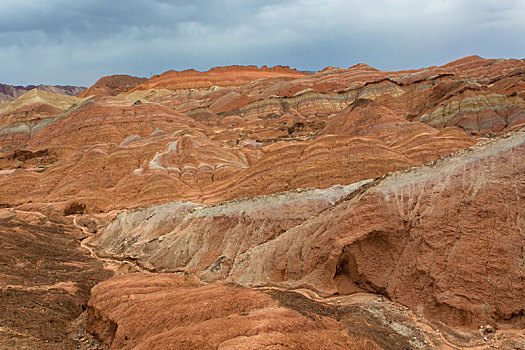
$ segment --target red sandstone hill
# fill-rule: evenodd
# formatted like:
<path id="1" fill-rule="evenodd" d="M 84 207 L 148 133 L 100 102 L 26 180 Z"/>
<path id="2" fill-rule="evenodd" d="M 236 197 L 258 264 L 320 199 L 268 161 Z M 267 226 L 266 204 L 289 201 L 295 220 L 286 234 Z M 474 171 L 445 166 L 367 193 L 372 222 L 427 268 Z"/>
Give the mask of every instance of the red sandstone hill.
<path id="1" fill-rule="evenodd" d="M 145 82 L 148 78 L 141 78 L 128 75 L 113 75 L 100 78 L 95 84 L 82 92 L 78 96 L 82 98 L 92 96 L 113 96 L 130 91 L 137 86 Z"/>
<path id="2" fill-rule="evenodd" d="M 320 302 L 329 307 L 334 299 L 347 304 L 351 299 L 342 296 L 365 292 L 378 294 L 409 307 L 420 317 L 453 326 L 478 329 L 488 324 L 499 329 L 520 329 L 516 341 L 524 336 L 523 303 L 524 295 L 522 265 L 524 244 L 521 236 L 523 211 L 520 203 L 525 194 L 525 132 L 521 131 L 422 166 L 344 188 L 290 192 L 230 202 L 208 207 L 190 203 L 177 202 L 121 214 L 90 241 L 101 256 L 122 260 L 134 259 L 149 271 L 180 271 L 210 283 L 205 288 L 194 280 L 181 280 L 167 275 L 115 278 L 95 288 L 90 303 L 90 322 L 92 331 L 114 348 L 132 348 L 138 344 L 188 344 L 181 347 L 202 346 L 204 340 L 186 338 L 182 332 L 186 326 L 204 333 L 211 326 L 217 343 L 229 344 L 239 337 L 233 329 L 248 327 L 241 333 L 250 335 L 253 328 L 259 329 L 259 337 L 244 339 L 243 344 L 254 344 L 271 338 L 271 331 L 262 326 L 271 320 L 276 332 L 287 341 L 294 339 L 305 349 L 311 348 L 305 339 L 296 338 L 295 327 L 284 315 L 273 320 L 272 299 L 262 302 L 269 287 L 285 290 L 313 290 L 327 298 L 316 298 L 310 293 L 312 308 L 306 308 L 304 298 L 301 314 L 323 323 L 313 304 Z M 331 341 L 322 335 L 329 329 L 346 327 L 342 308 L 333 326 L 311 324 L 312 330 L 326 345 Z M 153 314 L 156 327 L 164 331 L 146 330 L 135 324 L 147 314 Z M 358 340 L 347 333 L 337 343 L 344 349 L 365 346 L 348 344 Z M 388 348 L 365 332 L 359 335 L 380 348 Z M 257 289 L 224 286 L 222 280 Z M 241 305 L 248 299 L 258 304 Z M 237 318 L 239 313 L 247 317 L 244 322 Z M 280 308 L 294 305 L 280 302 Z M 371 322 L 369 330 L 380 327 Z M 231 327 L 221 327 L 221 322 L 227 322 Z M 440 347 L 440 339 L 432 345 Z"/>
<path id="3" fill-rule="evenodd" d="M 282 66 L 268 67 L 264 66 L 260 68 L 253 66 L 229 66 L 227 67 L 216 67 L 204 72 L 200 72 L 192 69 L 183 71 L 169 71 L 162 74 L 154 76 L 135 88 L 135 90 L 162 89 L 169 89 L 173 90 L 186 89 L 198 89 L 209 88 L 215 86 L 227 87 L 228 86 L 239 86 L 258 79 L 268 78 L 281 76 L 292 77 L 300 77 L 308 74 Z"/>
<path id="4" fill-rule="evenodd" d="M 473 144 L 479 135 L 490 135 L 520 128 L 525 122 L 525 105 L 521 81 L 524 62 L 517 60 L 488 60 L 470 57 L 443 66 L 410 71 L 383 72 L 361 63 L 347 69 L 331 68 L 309 75 L 282 67 L 265 68 L 232 66 L 212 69 L 207 72 L 171 72 L 155 77 L 134 89 L 141 79 L 127 76 L 104 77 L 90 89 L 100 92 L 104 99 L 61 105 L 62 115 L 29 99 L 20 110 L 5 110 L 5 126 L 0 132 L 2 143 L 6 150 L 19 147 L 25 152 L 58 155 L 57 162 L 32 157 L 30 162 L 19 161 L 12 163 L 12 151 L 0 155 L 0 161 L 7 174 L 0 177 L 2 202 L 9 205 L 19 205 L 31 201 L 53 205 L 77 199 L 86 203 L 88 210 L 109 210 L 179 199 L 209 203 L 306 187 L 324 188 L 338 184 L 344 185 L 422 163 Z M 15 167 L 28 168 L 36 165 L 45 166 L 48 171 L 37 173 L 16 171 Z M 217 89 L 195 90 L 208 78 L 216 79 Z M 152 87 L 170 77 L 183 85 Z M 125 159 L 127 165 L 114 166 Z M 12 187 L 14 176 L 19 185 Z"/>
<path id="5" fill-rule="evenodd" d="M 186 84 L 169 88 L 141 90 L 164 80 L 160 75 L 132 90 L 138 78 L 118 76 L 102 78 L 92 89 L 106 95 L 102 100 L 82 102 L 57 119 L 48 112 L 21 124 L 13 122 L 0 131 L 4 147 L 24 147 L 24 151 L 60 155 L 57 162 L 34 158 L 30 162 L 18 161 L 11 164 L 12 152 L 0 156 L 0 162 L 7 171 L 1 178 L 3 203 L 17 206 L 28 201 L 61 205 L 75 199 L 84 202 L 89 210 L 105 210 L 159 203 L 176 199 L 209 203 L 306 187 L 324 188 L 338 184 L 344 185 L 422 163 L 473 144 L 478 134 L 490 135 L 520 128 L 525 122 L 525 108 L 520 81 L 524 63 L 517 60 L 487 60 L 471 57 L 443 66 L 411 71 L 383 72 L 362 64 L 346 69 L 330 68 L 309 76 L 287 68 L 225 67 L 205 71 L 168 72 L 165 77 Z M 196 90 L 207 76 L 222 80 L 213 82 L 224 86 L 209 90 Z M 14 171 L 14 167 L 29 168 L 35 165 L 47 166 L 47 171 L 40 173 Z M 40 113 L 43 107 L 27 105 L 24 110 L 9 113 Z M 244 83 L 243 79 L 259 78 L 261 74 L 273 76 Z M 484 74 L 491 77 L 488 81 L 480 77 Z M 13 188 L 13 176 L 19 185 Z M 45 120 L 34 128 L 37 120 Z"/>
<path id="6" fill-rule="evenodd" d="M 393 72 L 381 71 L 361 63 L 346 69 L 330 67 L 310 75 L 283 67 L 224 67 L 203 71 L 168 72 L 147 80 L 126 76 L 105 77 L 78 98 L 33 90 L 0 108 L 0 241 L 10 244 L 0 255 L 0 279 L 11 287 L 0 288 L 1 300 L 9 300 L 9 307 L 0 307 L 0 320 L 11 319 L 34 300 L 32 292 L 53 296 L 68 293 L 56 315 L 66 315 L 71 327 L 55 336 L 45 319 L 26 316 L 30 331 L 14 322 L 6 326 L 11 338 L 0 346 L 20 347 L 56 339 L 64 344 L 86 344 L 70 338 L 81 328 L 96 348 L 266 348 L 277 344 L 298 349 L 331 348 L 397 348 L 484 347 L 487 343 L 508 348 L 522 347 L 525 334 L 523 319 L 523 198 L 525 102 L 525 60 L 487 60 L 474 55 L 439 67 Z M 24 283 L 16 276 L 24 264 L 47 260 L 40 240 L 64 253 L 57 261 L 70 269 L 88 258 L 123 276 L 101 283 L 88 295 L 73 292 L 88 288 L 60 266 L 47 265 L 37 284 Z M 39 225 L 45 227 L 33 250 L 26 249 L 30 237 L 36 237 Z M 94 280 L 108 277 L 96 269 L 88 274 Z M 79 247 L 70 237 L 87 237 Z M 146 326 L 139 321 L 147 316 L 151 322 Z M 34 268 L 23 275 L 33 279 Z M 102 344 L 85 333 L 87 328 Z M 57 249 L 67 242 L 67 251 Z M 69 254 L 77 260 L 64 261 Z"/>

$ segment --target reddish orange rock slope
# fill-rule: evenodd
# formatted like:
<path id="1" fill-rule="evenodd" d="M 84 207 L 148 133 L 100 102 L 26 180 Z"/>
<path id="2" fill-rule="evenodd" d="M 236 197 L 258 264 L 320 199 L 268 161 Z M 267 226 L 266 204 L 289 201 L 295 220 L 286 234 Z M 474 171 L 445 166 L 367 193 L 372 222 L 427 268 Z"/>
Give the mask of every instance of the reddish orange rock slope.
<path id="1" fill-rule="evenodd" d="M 337 349 L 394 349 L 409 348 L 416 344 L 420 347 L 430 349 L 431 344 L 440 345 L 439 338 L 414 326 L 411 313 L 388 303 L 384 303 L 372 296 L 323 302 L 310 299 L 298 293 L 268 289 L 258 290 L 222 283 L 204 285 L 190 278 L 169 274 L 135 274 L 114 278 L 95 287 L 88 308 L 88 329 L 112 349 L 289 349 L 311 350 L 324 348 Z"/>
<path id="2" fill-rule="evenodd" d="M 349 188 L 335 188 L 326 192 L 289 192 L 278 195 L 235 201 L 206 208 L 190 203 L 151 208 L 120 215 L 91 242 L 100 254 L 120 259 L 137 259 L 139 263 L 151 269 L 197 273 L 205 280 L 226 280 L 250 286 L 276 285 L 285 288 L 307 287 L 323 294 L 348 294 L 363 291 L 379 293 L 405 305 L 428 318 L 441 321 L 453 326 L 478 327 L 489 323 L 503 328 L 524 326 L 522 300 L 525 296 L 523 268 L 523 207 L 520 203 L 525 195 L 525 131 L 471 148 L 430 164 L 397 173 Z"/>
<path id="3" fill-rule="evenodd" d="M 88 97 L 99 96 L 113 96 L 130 91 L 134 88 L 143 83 L 148 79 L 146 78 L 141 78 L 128 75 L 113 75 L 100 78 L 95 84 L 82 92 L 78 96 L 82 98 Z"/>
<path id="4" fill-rule="evenodd" d="M 258 79 L 282 76 L 299 77 L 307 75 L 294 69 L 290 69 L 289 67 L 277 66 L 269 68 L 265 66 L 259 68 L 255 66 L 229 66 L 227 67 L 219 67 L 213 68 L 205 72 L 200 72 L 192 69 L 183 71 L 169 71 L 151 78 L 134 89 L 137 90 L 160 89 L 169 89 L 173 90 L 182 89 L 196 89 L 209 88 L 215 86 L 239 86 Z"/>

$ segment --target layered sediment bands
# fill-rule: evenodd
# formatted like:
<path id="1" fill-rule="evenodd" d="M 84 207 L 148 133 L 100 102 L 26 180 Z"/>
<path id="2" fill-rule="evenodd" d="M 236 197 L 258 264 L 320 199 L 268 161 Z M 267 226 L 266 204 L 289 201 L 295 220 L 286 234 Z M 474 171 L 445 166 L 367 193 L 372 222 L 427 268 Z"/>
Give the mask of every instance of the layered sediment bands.
<path id="1" fill-rule="evenodd" d="M 109 76 L 103 77 L 97 81 L 94 85 L 87 89 L 81 92 L 78 96 L 82 98 L 88 97 L 113 96 L 130 91 L 131 90 L 141 84 L 145 82 L 148 78 L 143 78 L 126 75 L 113 75 Z"/>
<path id="2" fill-rule="evenodd" d="M 27 143 L 32 136 L 53 122 L 67 110 L 72 109 L 83 103 L 82 99 L 72 96 L 68 96 L 35 89 L 26 93 L 0 108 L 0 146 L 7 146 L 12 147 Z"/>
<path id="3" fill-rule="evenodd" d="M 177 173 L 189 183 L 197 183 L 202 178 L 203 182 L 214 182 L 216 174 L 220 180 L 222 170 L 226 169 L 231 170 L 237 170 L 247 168 L 250 163 L 242 150 L 227 147 L 218 142 L 207 139 L 204 135 L 193 131 L 192 134 L 187 133 L 182 135 L 182 132 L 173 133 L 172 135 L 179 135 L 174 142 L 168 143 L 167 148 L 164 152 L 156 153 L 152 160 L 148 164 L 149 170 L 164 170 Z"/>
<path id="4" fill-rule="evenodd" d="M 387 73 L 362 64 L 345 69 L 331 67 L 310 75 L 283 68 L 229 67 L 203 72 L 169 72 L 141 83 L 133 77 L 105 77 L 91 89 L 92 100 L 33 91 L 2 107 L 0 117 L 0 193 L 0 234 L 8 237 L 0 254 L 8 257 L 0 278 L 16 281 L 16 293 L 4 288 L 9 305 L 0 312 L 10 317 L 9 328 L 22 334 L 19 319 L 53 337 L 53 328 L 16 301 L 29 301 L 28 295 L 60 295 L 59 300 L 79 300 L 75 287 L 84 294 L 87 283 L 63 277 L 76 270 L 62 261 L 81 231 L 90 236 L 81 246 L 120 273 L 138 270 L 150 273 L 117 277 L 94 289 L 89 308 L 89 329 L 111 348 L 300 348 L 425 348 L 486 346 L 523 348 L 525 284 L 524 265 L 525 132 L 523 128 L 525 60 L 486 60 L 473 56 L 439 67 Z M 57 247 L 61 271 L 49 269 L 41 256 L 56 239 L 69 247 Z M 23 284 L 21 279 L 48 272 L 55 283 Z M 84 256 L 72 255 L 76 269 L 89 263 Z M 31 224 L 8 221 L 20 215 L 31 217 Z M 7 331 L 1 316 L 0 333 Z M 62 308 L 70 318 L 76 314 Z M 517 342 L 501 341 L 508 336 Z"/>
<path id="5" fill-rule="evenodd" d="M 125 207 L 133 207 L 168 202 L 173 198 L 208 203 L 308 187 L 325 188 L 339 184 L 348 184 L 382 175 L 390 171 L 400 170 L 436 156 L 440 151 L 429 149 L 433 146 L 425 139 L 412 138 L 395 146 L 414 153 L 411 158 L 373 138 L 365 137 L 327 135 L 312 141 L 280 142 L 261 148 L 232 148 L 210 140 L 195 131 L 186 134 L 183 130 L 157 136 L 127 137 L 119 145 L 112 143 L 86 146 L 81 152 L 62 148 L 58 156 L 68 152 L 68 158 L 58 161 L 41 174 L 18 171 L 14 174 L 0 178 L 3 199 L 12 205 L 20 204 L 30 199 L 36 202 L 53 202 L 80 198 L 90 211 L 107 210 Z M 462 146 L 456 142 L 450 145 L 451 149 L 457 149 Z M 24 190 L 12 184 L 21 182 Z M 103 137 L 102 132 L 88 137 Z M 76 139 L 84 143 L 86 139 Z"/>
<path id="6" fill-rule="evenodd" d="M 79 148 L 92 145 L 114 143 L 118 144 L 131 135 L 148 136 L 158 129 L 166 131 L 178 130 L 189 127 L 197 127 L 198 123 L 193 120 L 170 109 L 156 104 L 146 104 L 134 105 L 122 101 L 118 102 L 88 102 L 79 109 L 63 118 L 58 122 L 51 125 L 43 132 L 36 135 L 29 144 L 30 147 L 40 147 L 44 145 L 53 146 L 66 145 L 71 148 Z"/>
<path id="7" fill-rule="evenodd" d="M 4 202 L 14 206 L 30 200 L 36 202 L 60 202 L 77 198 L 87 205 L 89 211 L 109 210 L 156 204 L 177 199 L 208 203 L 308 187 L 325 188 L 338 184 L 345 185 L 415 165 L 469 145 L 471 141 L 462 132 L 438 131 L 422 124 L 404 120 L 403 124 L 418 125 L 423 132 L 408 127 L 400 142 L 390 137 L 382 139 L 386 132 L 353 136 L 346 128 L 338 135 L 327 134 L 310 141 L 305 140 L 315 135 L 324 125 L 326 118 L 305 118 L 291 114 L 278 118 L 247 120 L 231 117 L 216 131 L 166 107 L 154 103 L 104 102 L 88 102 L 64 116 L 35 135 L 28 143 L 28 152 L 48 149 L 57 157 L 53 164 L 39 162 L 48 169 L 40 174 L 17 171 L 17 174 L 3 175 L 0 180 Z M 346 114 L 331 119 L 342 123 Z M 23 192 L 14 183 L 23 182 Z M 276 142 L 280 137 L 293 142 Z M 231 123 L 237 123 L 235 128 L 228 128 Z"/>
<path id="8" fill-rule="evenodd" d="M 58 108 L 46 103 L 38 102 L 33 104 L 27 105 L 23 105 L 16 109 L 11 111 L 5 111 L 1 108 L 0 111 L 2 118 L 2 125 L 9 125 L 15 123 L 20 123 L 43 119 L 57 116 L 63 112 L 63 109 Z"/>
<path id="9" fill-rule="evenodd" d="M 148 200 L 158 197 L 155 202 L 168 201 L 172 198 L 182 198 L 180 191 L 189 196 L 194 189 L 189 189 L 183 183 L 171 181 L 160 193 L 147 193 L 148 187 L 158 184 L 155 176 L 150 177 L 151 183 L 145 186 L 145 180 L 133 181 L 138 177 L 134 172 L 154 159 L 156 153 L 164 152 L 168 143 L 177 139 L 171 132 L 191 129 L 198 134 L 194 129 L 198 124 L 187 116 L 180 115 L 165 107 L 152 104 L 145 104 L 134 106 L 129 104 L 89 103 L 66 115 L 37 134 L 28 143 L 27 150 L 34 152 L 44 149 L 50 150 L 56 158 L 51 164 L 37 164 L 45 166 L 43 173 L 34 173 L 13 169 L 14 173 L 2 176 L 1 197 L 3 203 L 20 204 L 28 201 L 41 202 L 63 201 L 77 198 L 86 202 L 94 210 L 113 207 L 117 198 L 124 198 L 121 202 L 136 199 L 138 193 Z M 126 182 L 126 186 L 134 195 L 129 192 L 112 193 L 111 189 L 116 188 L 113 192 L 123 188 L 118 184 L 122 181 Z M 27 167 L 22 164 L 12 164 L 16 166 Z M 201 157 L 207 157 L 205 151 Z"/>
<path id="10" fill-rule="evenodd" d="M 377 292 L 421 312 L 427 317 L 440 320 L 452 325 L 477 326 L 491 322 L 502 327 L 524 327 L 522 300 L 524 296 L 523 253 L 525 247 L 523 237 L 524 222 L 523 199 L 525 195 L 524 163 L 525 133 L 521 132 L 494 142 L 478 146 L 454 156 L 409 171 L 392 174 L 377 182 L 365 192 L 350 197 L 333 208 L 265 244 L 252 249 L 236 259 L 231 269 L 229 280 L 248 285 L 263 285 L 271 281 L 290 288 L 305 286 L 327 293 L 350 293 L 363 290 Z"/>
<path id="11" fill-rule="evenodd" d="M 472 145 L 473 141 L 459 128 L 450 128 L 440 131 L 425 124 L 417 122 L 411 122 L 378 103 L 367 100 L 360 100 L 351 106 L 339 113 L 327 123 L 326 127 L 318 134 L 323 135 L 350 135 L 373 138 L 379 140 L 394 150 L 406 155 L 409 159 L 418 164 L 449 154 L 455 151 Z"/>
<path id="12" fill-rule="evenodd" d="M 475 55 L 466 57 L 453 61 L 442 66 L 443 69 L 449 69 L 459 74 L 484 82 L 504 76 L 523 69 L 525 64 L 525 60 L 513 59 L 485 59 Z"/>
<path id="13" fill-rule="evenodd" d="M 524 99 L 516 94 L 505 94 L 505 91 L 491 87 L 484 86 L 472 81 L 454 79 L 450 76 L 442 76 L 430 82 L 421 83 L 420 87 L 413 87 L 405 92 L 406 93 L 395 100 L 386 95 L 380 98 L 376 102 L 393 110 L 398 114 L 410 120 L 422 122 L 437 128 L 443 128 L 449 126 L 456 126 L 460 127 L 470 134 L 491 134 L 514 130 L 522 126 L 524 121 Z"/>
<path id="14" fill-rule="evenodd" d="M 347 69 L 329 68 L 314 74 L 282 75 L 280 70 L 251 68 L 233 85 L 223 87 L 216 85 L 206 88 L 153 88 L 123 92 L 116 96 L 100 96 L 69 109 L 57 116 L 50 106 L 31 104 L 13 110 L 8 119 L 12 121 L 0 132 L 0 139 L 7 148 L 33 152 L 48 149 L 56 158 L 53 164 L 40 162 L 45 168 L 40 175 L 14 169 L 18 167 L 30 169 L 31 163 L 2 163 L 0 178 L 2 202 L 13 206 L 29 201 L 40 202 L 68 201 L 80 193 L 89 210 L 101 211 L 184 200 L 206 203 L 308 187 L 328 187 L 338 184 L 344 185 L 422 163 L 472 145 L 479 137 L 520 128 L 523 108 L 521 81 L 525 62 L 513 60 L 497 61 L 471 57 L 442 67 L 396 72 L 383 72 L 362 64 Z M 200 73 L 186 72 L 181 82 L 191 85 L 194 78 L 211 74 L 229 83 L 235 80 L 239 67 Z M 13 183 L 28 180 L 21 186 L 32 191 L 20 193 Z M 270 75 L 266 78 L 249 81 L 252 73 Z M 8 152 L 2 152 L 0 159 L 8 159 Z M 184 134 L 191 136 L 178 142 Z"/>
<path id="15" fill-rule="evenodd" d="M 162 74 L 154 76 L 135 88 L 136 91 L 154 89 L 169 89 L 173 90 L 184 89 L 196 89 L 209 88 L 215 86 L 222 86 L 222 87 L 243 85 L 249 82 L 259 79 L 283 76 L 299 77 L 308 75 L 288 67 L 278 66 L 268 68 L 266 66 L 259 68 L 255 66 L 229 66 L 227 67 L 217 67 L 205 72 L 200 72 L 192 69 L 184 71 L 169 71 Z"/>
<path id="16" fill-rule="evenodd" d="M 197 85 L 180 88 L 161 87 L 138 90 L 122 97 L 130 100 L 143 99 L 165 104 L 199 121 L 215 126 L 223 116 L 240 116 L 244 118 L 259 118 L 293 112 L 303 116 L 320 115 L 326 116 L 337 113 L 358 99 L 382 99 L 381 103 L 407 118 L 427 122 L 434 127 L 459 126 L 469 133 L 482 134 L 496 133 L 519 128 L 523 122 L 523 102 L 525 87 L 522 83 L 525 63 L 519 60 L 488 60 L 477 57 L 469 57 L 443 66 L 417 70 L 394 72 L 379 71 L 362 64 L 346 69 L 329 68 L 309 76 L 262 79 L 239 86 L 214 87 L 208 91 L 198 90 Z M 195 72 L 187 72 L 190 77 Z"/>
<path id="17" fill-rule="evenodd" d="M 151 116 L 143 121 L 152 129 L 156 126 L 161 126 L 170 132 L 157 129 L 149 135 L 143 135 L 145 127 L 132 123 L 123 125 L 117 120 L 113 126 L 109 123 L 104 124 L 107 129 L 96 132 L 99 128 L 88 124 L 83 130 L 80 122 L 67 124 L 82 128 L 78 132 L 85 132 L 86 128 L 93 127 L 93 134 L 88 137 L 104 137 L 101 131 L 107 131 L 107 137 L 117 137 L 126 127 L 138 129 L 128 129 L 127 136 L 118 144 L 112 142 L 93 145 L 83 145 L 87 139 L 78 138 L 79 144 L 72 144 L 70 149 L 56 147 L 52 152 L 54 161 L 44 172 L 37 174 L 12 169 L 17 173 L 0 178 L 3 185 L 1 193 L 6 202 L 9 197 L 14 205 L 23 203 L 29 199 L 36 202 L 59 202 L 67 200 L 76 199 L 87 205 L 90 211 L 107 210 L 111 208 L 134 207 L 148 205 L 170 201 L 174 198 L 185 200 L 198 200 L 202 195 L 201 188 L 231 177 L 237 172 L 249 166 L 257 157 L 257 151 L 234 149 L 207 138 L 201 133 L 190 127 L 176 116 Z M 27 160 L 16 166 L 39 165 L 46 160 L 40 156 L 40 163 Z M 142 133 L 143 137 L 132 133 L 136 131 Z M 0 165 L 4 165 L 4 158 L 0 157 Z M 64 159 L 56 159 L 57 153 Z M 20 191 L 20 185 L 24 186 L 24 191 Z M 71 134 L 75 134 L 77 130 L 72 130 Z M 6 161 L 11 153 L 7 153 Z"/>
<path id="18" fill-rule="evenodd" d="M 97 254 L 122 260 L 131 258 L 136 260 L 142 265 L 156 270 L 169 271 L 181 270 L 200 274 L 201 278 L 207 281 L 221 280 L 227 277 L 231 266 L 236 257 L 251 248 L 269 241 L 336 203 L 337 201 L 369 181 L 348 186 L 337 186 L 323 190 L 309 190 L 254 198 L 250 200 L 240 200 L 209 207 L 192 203 L 175 202 L 121 214 L 111 222 L 105 231 L 90 239 L 89 244 L 97 248 Z"/>
<path id="19" fill-rule="evenodd" d="M 211 105 L 209 109 L 202 106 L 192 110 L 184 111 L 185 114 L 198 118 L 200 114 L 213 113 L 222 116 L 236 115 L 244 118 L 265 117 L 274 114 L 281 115 L 288 112 L 293 111 L 304 116 L 317 115 L 330 115 L 338 112 L 345 108 L 359 98 L 368 99 L 373 99 L 386 94 L 396 97 L 403 94 L 403 90 L 390 81 L 385 80 L 383 81 L 340 91 L 328 92 L 319 92 L 309 87 L 297 92 L 290 96 L 268 95 L 264 93 L 257 97 L 251 98 L 258 100 L 251 102 L 248 96 L 242 97 L 232 94 L 226 95 L 220 100 L 221 104 L 218 107 L 215 102 Z M 249 102 L 239 108 L 231 108 L 243 102 Z"/>
<path id="20" fill-rule="evenodd" d="M 438 128 L 449 126 L 459 126 L 469 132 L 475 132 L 484 134 L 522 127 L 525 123 L 525 101 L 519 97 L 507 97 L 503 95 L 495 94 L 487 94 L 483 95 L 470 92 L 446 101 L 441 105 L 429 113 L 424 114 L 418 120 L 422 122 Z"/>
<path id="21" fill-rule="evenodd" d="M 429 349 L 442 343 L 438 337 L 416 327 L 410 312 L 367 294 L 354 299 L 346 298 L 324 302 L 310 299 L 298 293 L 270 289 L 256 290 L 230 284 L 216 283 L 205 285 L 191 278 L 170 274 L 132 274 L 115 277 L 94 287 L 88 307 L 88 329 L 112 349 L 258 349 L 281 348 L 305 350 L 310 349 L 406 349 L 414 347 Z"/>
<path id="22" fill-rule="evenodd" d="M 275 143 L 264 148 L 262 156 L 248 168 L 231 177 L 203 189 L 205 202 L 215 203 L 223 199 L 232 199 L 279 192 L 299 188 L 325 188 L 339 184 L 345 185 L 382 175 L 388 172 L 405 168 L 415 164 L 403 154 L 391 149 L 377 139 L 360 137 L 328 135 L 309 142 L 283 142 Z"/>
<path id="23" fill-rule="evenodd" d="M 0 112 L 4 114 L 10 113 L 24 107 L 36 104 L 46 104 L 64 111 L 74 104 L 81 104 L 84 100 L 77 97 L 54 93 L 37 89 L 33 89 L 17 98 L 17 99 L 1 107 Z"/>
<path id="24" fill-rule="evenodd" d="M 491 80 L 490 85 L 493 90 L 501 94 L 508 96 L 518 96 L 525 100 L 525 85 L 524 81 L 525 75 L 525 69 L 518 69 L 503 76 Z"/>
<path id="25" fill-rule="evenodd" d="M 122 259 L 131 258 L 150 269 L 198 273 L 206 281 L 225 280 L 250 286 L 276 285 L 285 288 L 306 287 L 324 294 L 349 294 L 362 291 L 380 293 L 395 301 L 408 306 L 428 318 L 456 326 L 478 327 L 487 323 L 503 327 L 524 327 L 522 300 L 525 296 L 523 266 L 525 244 L 522 235 L 524 228 L 522 200 L 525 196 L 525 132 L 517 133 L 482 144 L 429 164 L 350 187 L 327 190 L 332 192 L 315 191 L 293 192 L 202 207 L 189 203 L 177 203 L 119 215 L 107 228 L 90 242 L 100 254 Z"/>
<path id="26" fill-rule="evenodd" d="M 0 104 L 12 101 L 29 91 L 36 89 L 43 91 L 46 91 L 59 94 L 75 96 L 86 88 L 82 87 L 70 86 L 60 86 L 42 85 L 14 86 L 0 83 Z"/>

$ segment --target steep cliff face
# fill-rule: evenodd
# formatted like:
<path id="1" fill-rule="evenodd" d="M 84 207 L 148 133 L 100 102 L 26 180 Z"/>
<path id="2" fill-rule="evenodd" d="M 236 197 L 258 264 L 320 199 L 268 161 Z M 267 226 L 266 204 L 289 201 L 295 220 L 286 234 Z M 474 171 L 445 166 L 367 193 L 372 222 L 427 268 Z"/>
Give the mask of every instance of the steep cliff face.
<path id="1" fill-rule="evenodd" d="M 208 281 L 225 280 L 249 286 L 275 285 L 286 288 L 307 287 L 326 295 L 355 293 L 361 291 L 379 293 L 410 307 L 428 318 L 441 321 L 450 325 L 477 326 L 489 323 L 504 327 L 524 327 L 523 306 L 520 302 L 525 296 L 523 268 L 523 199 L 525 195 L 525 132 L 520 132 L 483 144 L 429 164 L 351 186 L 321 191 L 294 192 L 248 200 L 241 200 L 209 207 L 188 203 L 173 204 L 122 214 L 90 242 L 101 255 L 121 259 L 135 259 L 148 269 L 194 273 Z"/>

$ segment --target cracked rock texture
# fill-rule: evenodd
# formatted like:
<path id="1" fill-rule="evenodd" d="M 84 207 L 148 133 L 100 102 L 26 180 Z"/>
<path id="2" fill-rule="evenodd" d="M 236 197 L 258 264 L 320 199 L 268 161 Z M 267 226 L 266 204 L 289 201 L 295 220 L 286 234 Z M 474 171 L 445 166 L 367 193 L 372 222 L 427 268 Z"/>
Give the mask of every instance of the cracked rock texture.
<path id="1" fill-rule="evenodd" d="M 334 204 L 346 195 L 370 181 L 347 186 L 337 186 L 327 189 L 290 192 L 244 200 L 238 200 L 209 207 L 189 202 L 185 203 L 178 202 L 151 207 L 121 214 L 110 223 L 104 232 L 96 235 L 89 240 L 89 244 L 96 247 L 99 255 L 121 260 L 130 259 L 138 260 L 139 264 L 151 269 L 166 271 L 181 271 L 198 273 L 203 280 L 212 281 L 226 278 L 236 257 L 255 247 L 270 241 L 290 229 L 300 224 Z"/>

